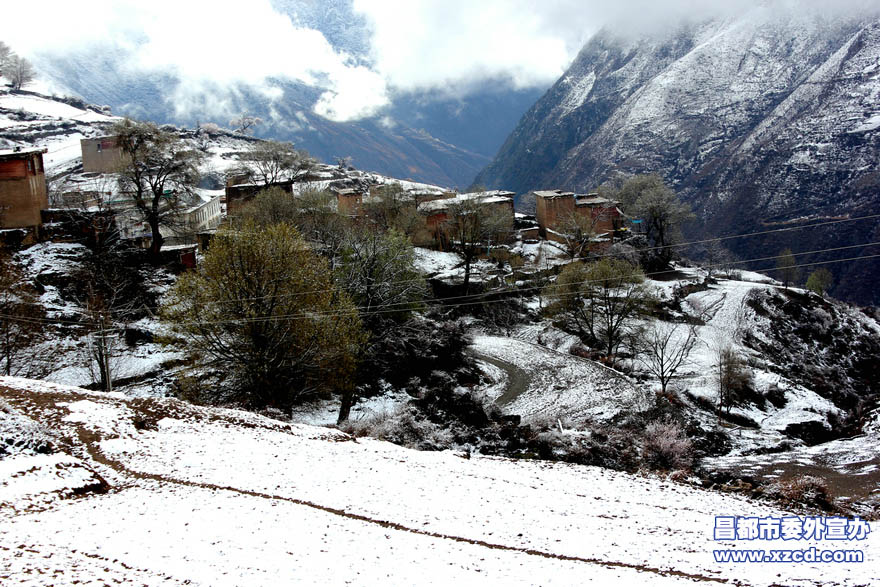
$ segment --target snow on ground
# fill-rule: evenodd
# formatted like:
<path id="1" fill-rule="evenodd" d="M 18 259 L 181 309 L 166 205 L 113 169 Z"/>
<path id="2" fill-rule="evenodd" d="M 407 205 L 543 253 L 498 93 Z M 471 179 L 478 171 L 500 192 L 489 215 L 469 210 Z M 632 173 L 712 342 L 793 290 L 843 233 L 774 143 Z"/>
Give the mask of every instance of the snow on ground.
<path id="1" fill-rule="evenodd" d="M 45 97 L 33 95 L 22 95 L 2 94 L 0 98 L 0 107 L 12 110 L 18 110 L 49 117 L 77 120 L 83 122 L 94 122 L 111 121 L 113 117 L 102 114 L 89 110 L 85 110 Z"/>
<path id="2" fill-rule="evenodd" d="M 798 542 L 796 548 L 860 548 L 868 559 L 861 564 L 716 564 L 711 551 L 747 545 L 712 541 L 715 515 L 782 516 L 785 512 L 739 496 L 719 494 L 661 480 L 575 465 L 414 451 L 372 439 L 352 439 L 336 431 L 300 425 L 290 425 L 235 411 L 197 408 L 169 400 L 129 401 L 13 379 L 0 379 L 0 397 L 13 404 L 28 405 L 33 417 L 49 422 L 73 444 L 72 454 L 107 479 L 113 489 L 105 493 L 93 491 L 71 500 L 59 495 L 39 512 L 0 508 L 0 578 L 5 584 L 70 585 L 79 581 L 206 585 L 355 583 L 360 584 L 504 584 L 645 583 L 661 585 L 725 582 L 741 585 L 856 585 L 877 582 L 877 532 L 857 544 Z M 0 491 L 7 491 L 11 483 L 54 494 L 54 487 L 27 482 L 29 475 L 42 476 L 36 467 L 27 471 L 20 462 L 4 466 L 24 473 L 13 480 L 0 475 Z M 792 542 L 747 543 L 749 548 L 793 548 Z M 135 426 L 138 417 L 152 417 L 152 426 Z"/>
<path id="3" fill-rule="evenodd" d="M 465 272 L 464 263 L 461 257 L 456 253 L 437 251 L 425 248 L 415 247 L 415 266 L 418 271 L 428 277 L 441 280 L 463 282 Z M 471 265 L 471 281 L 475 283 L 485 280 L 490 276 L 497 273 L 497 264 L 486 260 L 475 260 Z"/>
<path id="4" fill-rule="evenodd" d="M 368 398 L 358 398 L 355 404 L 351 409 L 350 420 L 357 421 L 393 413 L 412 399 L 409 395 L 402 391 L 389 387 L 380 395 Z M 337 421 L 341 402 L 337 400 L 325 400 L 315 405 L 307 405 L 300 409 L 293 409 L 292 418 L 294 422 L 316 426 L 334 426 Z"/>
<path id="5" fill-rule="evenodd" d="M 623 375 L 597 363 L 520 340 L 496 336 L 476 335 L 472 346 L 473 350 L 484 356 L 499 360 L 520 370 L 527 379 L 513 397 L 503 397 L 499 399 L 505 413 L 520 415 L 526 421 L 562 419 L 567 425 L 573 426 L 588 420 L 606 420 L 623 411 L 644 409 L 649 407 L 650 398 L 646 392 L 637 388 Z"/>

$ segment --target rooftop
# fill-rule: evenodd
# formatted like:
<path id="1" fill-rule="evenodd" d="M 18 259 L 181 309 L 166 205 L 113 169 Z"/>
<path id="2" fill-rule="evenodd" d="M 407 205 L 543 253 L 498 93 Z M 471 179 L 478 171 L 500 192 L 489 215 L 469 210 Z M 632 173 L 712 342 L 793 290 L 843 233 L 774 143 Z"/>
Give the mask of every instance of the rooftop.
<path id="1" fill-rule="evenodd" d="M 48 148 L 17 148 L 10 150 L 0 150 L 0 159 L 12 159 L 23 158 L 35 154 L 43 154 L 48 152 Z"/>
<path id="2" fill-rule="evenodd" d="M 556 188 L 555 190 L 542 190 L 530 192 L 537 197 L 542 198 L 574 197 L 572 196 L 576 195 L 572 192 L 565 192 Z"/>
<path id="3" fill-rule="evenodd" d="M 479 192 L 459 194 L 452 198 L 433 200 L 425 202 L 419 205 L 418 210 L 421 212 L 435 212 L 446 209 L 452 204 L 475 200 L 482 204 L 490 204 L 511 201 L 516 193 L 500 190 Z"/>

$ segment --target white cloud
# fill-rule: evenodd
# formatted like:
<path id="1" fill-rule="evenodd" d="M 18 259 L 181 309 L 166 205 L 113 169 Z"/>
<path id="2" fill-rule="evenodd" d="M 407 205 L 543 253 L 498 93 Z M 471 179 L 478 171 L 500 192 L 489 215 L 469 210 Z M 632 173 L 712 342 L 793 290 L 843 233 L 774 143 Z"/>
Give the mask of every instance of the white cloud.
<path id="1" fill-rule="evenodd" d="M 729 0 L 723 3 L 700 0 L 620 0 L 614 3 L 577 0 L 412 0 L 351 0 L 353 10 L 369 24 L 371 43 L 370 66 L 334 48 L 321 32 L 296 25 L 267 0 L 41 0 L 38 9 L 20 2 L 4 5 L 0 37 L 24 56 L 73 50 L 112 48 L 112 54 L 126 56 L 126 68 L 167 73 L 180 80 L 168 97 L 180 116 L 233 114 L 242 85 L 273 101 L 283 93 L 272 79 L 296 80 L 321 90 L 314 111 L 334 120 L 350 120 L 377 114 L 389 101 L 390 88 L 402 91 L 443 91 L 460 94 L 489 81 L 507 80 L 514 87 L 548 86 L 563 73 L 589 36 L 607 22 L 636 35 L 667 28 L 683 18 L 705 18 L 768 3 L 798 9 L 804 5 L 845 12 L 875 7 L 877 0 Z M 308 3 L 314 11 L 313 0 L 276 0 L 276 4 L 293 11 L 299 2 Z M 345 0 L 327 6 L 344 16 Z M 20 26 L 37 18 L 35 26 Z"/>
<path id="2" fill-rule="evenodd" d="M 131 57 L 126 67 L 136 70 L 160 71 L 176 76 L 180 81 L 171 97 L 179 114 L 188 114 L 194 105 L 223 113 L 230 104 L 230 87 L 240 84 L 250 86 L 269 98 L 278 97 L 279 90 L 268 79 L 286 78 L 326 90 L 318 105 L 322 114 L 339 121 L 371 114 L 388 102 L 384 79 L 379 74 L 354 64 L 350 56 L 336 51 L 319 31 L 295 26 L 287 15 L 277 12 L 268 0 L 231 1 L 205 0 L 95 0 L 72 3 L 67 0 L 42 0 L 39 35 L 21 33 L 20 28 L 0 25 L 0 35 L 22 54 L 56 51 L 72 47 L 82 48 L 107 43 L 127 50 Z M 32 18 L 33 7 L 16 4 L 4 8 L 4 21 L 11 23 Z"/>
<path id="3" fill-rule="evenodd" d="M 540 3 L 529 0 L 420 0 L 402 3 L 391 0 L 353 0 L 354 9 L 364 15 L 372 29 L 372 55 L 376 68 L 395 87 L 405 90 L 442 88 L 454 91 L 475 81 L 491 78 L 508 78 L 516 88 L 550 83 L 561 75 L 589 34 L 596 29 L 597 23 L 589 11 L 583 11 L 583 0 L 546 0 Z"/>

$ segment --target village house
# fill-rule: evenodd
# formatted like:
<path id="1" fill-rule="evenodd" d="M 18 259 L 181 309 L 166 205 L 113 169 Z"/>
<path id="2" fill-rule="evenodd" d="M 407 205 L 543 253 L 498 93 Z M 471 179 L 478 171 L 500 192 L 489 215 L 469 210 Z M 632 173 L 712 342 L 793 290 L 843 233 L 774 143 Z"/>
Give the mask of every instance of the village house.
<path id="1" fill-rule="evenodd" d="M 20 149 L 0 151 L 0 229 L 32 229 L 34 233 L 42 225 L 41 210 L 48 209 L 48 193 L 44 171 L 43 156 L 47 149 Z"/>
<path id="2" fill-rule="evenodd" d="M 129 159 L 118 142 L 118 137 L 112 136 L 82 139 L 81 144 L 83 171 L 87 173 L 117 173 Z"/>
<path id="3" fill-rule="evenodd" d="M 364 194 L 363 190 L 352 188 L 331 188 L 331 192 L 336 196 L 337 202 L 337 210 L 339 214 L 351 217 L 360 217 L 363 213 Z"/>
<path id="4" fill-rule="evenodd" d="M 595 193 L 589 194 L 577 194 L 556 189 L 530 192 L 536 199 L 536 212 L 540 237 L 550 240 L 561 241 L 559 234 L 572 219 L 579 217 L 589 220 L 589 224 L 598 237 L 611 235 L 621 228 L 623 216 L 618 202 L 602 197 Z"/>
<path id="5" fill-rule="evenodd" d="M 442 242 L 447 236 L 450 226 L 450 211 L 452 206 L 467 201 L 476 201 L 481 207 L 485 207 L 491 210 L 496 210 L 504 214 L 509 214 L 512 224 L 514 217 L 514 192 L 496 190 L 490 191 L 459 194 L 449 197 L 421 202 L 418 207 L 418 211 L 425 219 L 425 225 L 426 231 L 433 240 Z"/>
<path id="6" fill-rule="evenodd" d="M 121 189 L 116 174 L 83 173 L 69 177 L 55 198 L 52 206 L 60 210 L 76 211 L 80 214 L 95 215 L 102 218 L 108 215 L 114 219 L 112 226 L 120 238 L 140 240 L 145 247 L 152 237 L 149 224 L 144 221 L 142 213 L 136 209 L 132 194 Z M 196 190 L 196 192 L 179 194 L 168 192 L 160 207 L 167 212 L 166 220 L 160 228 L 162 235 L 169 244 L 187 244 L 196 242 L 198 233 L 217 229 L 222 219 L 221 196 L 216 191 Z"/>

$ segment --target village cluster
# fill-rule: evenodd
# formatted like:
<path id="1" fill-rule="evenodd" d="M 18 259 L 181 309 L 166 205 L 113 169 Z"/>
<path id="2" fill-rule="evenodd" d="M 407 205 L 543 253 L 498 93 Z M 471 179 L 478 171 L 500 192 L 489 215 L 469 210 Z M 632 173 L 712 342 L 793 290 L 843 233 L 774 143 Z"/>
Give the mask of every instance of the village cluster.
<path id="1" fill-rule="evenodd" d="M 526 197 L 535 201 L 535 216 L 514 213 L 514 192 L 497 190 L 460 193 L 435 186 L 405 182 L 370 183 L 363 180 L 355 181 L 333 165 L 315 165 L 304 173 L 288 173 L 269 182 L 257 183 L 252 178 L 229 172 L 223 190 L 198 189 L 169 190 L 162 205 L 175 221 L 163 223 L 160 230 L 164 243 L 190 258 L 189 251 L 208 242 L 227 214 L 233 217 L 262 190 L 274 186 L 294 195 L 309 187 L 318 186 L 334 195 L 336 211 L 351 218 L 362 218 L 368 205 L 394 189 L 401 205 L 410 209 L 421 224 L 409 235 L 416 246 L 447 248 L 452 245 L 450 208 L 465 202 L 506 218 L 523 240 L 542 239 L 567 244 L 573 231 L 586 232 L 591 250 L 605 246 L 632 225 L 621 211 L 619 202 L 594 194 L 580 194 L 559 190 L 533 191 Z M 19 148 L 0 152 L 0 238 L 6 245 L 21 246 L 44 240 L 93 237 L 112 228 L 121 238 L 132 240 L 147 249 L 153 236 L 134 200 L 118 180 L 117 173 L 127 162 L 127 156 L 114 135 L 81 139 L 82 170 L 64 177 L 64 183 L 55 189 L 48 188 L 43 159 L 46 148 Z"/>

